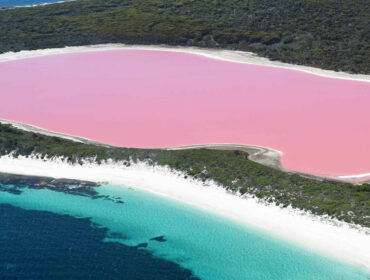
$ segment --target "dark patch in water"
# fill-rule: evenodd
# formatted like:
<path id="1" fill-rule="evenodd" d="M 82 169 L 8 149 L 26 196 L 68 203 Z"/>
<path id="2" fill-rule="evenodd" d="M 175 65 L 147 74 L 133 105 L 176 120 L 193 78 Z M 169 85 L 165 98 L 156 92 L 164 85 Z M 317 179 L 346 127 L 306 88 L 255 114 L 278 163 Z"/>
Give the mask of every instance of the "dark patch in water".
<path id="1" fill-rule="evenodd" d="M 148 247 L 148 243 L 144 242 L 146 243 L 140 243 L 134 247 L 138 248 L 144 248 Z"/>
<path id="2" fill-rule="evenodd" d="M 150 241 L 167 242 L 165 241 L 167 241 L 163 235 L 160 236 L 151 238 Z"/>
<path id="3" fill-rule="evenodd" d="M 111 201 L 118 204 L 124 204 L 124 201 L 119 197 L 111 197 L 108 195 L 99 195 L 95 189 L 101 185 L 93 182 L 68 179 L 58 179 L 47 177 L 29 176 L 9 174 L 5 173 L 0 173 L 0 192 L 6 192 L 18 195 L 22 193 L 22 189 L 26 188 L 33 189 L 47 189 L 55 191 L 69 194 L 89 197 L 92 199 L 102 199 Z"/>
<path id="4" fill-rule="evenodd" d="M 0 184 L 0 191 L 3 192 L 7 192 L 12 194 L 19 195 L 23 192 L 22 191 L 18 189 L 18 188 L 12 185 L 4 185 Z"/>
<path id="5" fill-rule="evenodd" d="M 4 173 L 0 173 L 0 191 L 5 191 L 14 190 L 13 194 L 20 194 L 22 188 L 39 189 L 49 189 L 54 191 L 63 192 L 74 195 L 80 195 L 93 197 L 98 195 L 94 188 L 99 186 L 99 184 L 93 182 L 76 180 L 70 179 L 57 179 L 48 177 L 30 176 L 17 175 Z M 12 189 L 8 188 L 12 185 Z"/>
<path id="6" fill-rule="evenodd" d="M 189 279 L 200 279 L 193 276 L 191 272 L 172 262 L 154 257 L 150 252 L 141 249 L 144 245 L 133 247 L 116 242 L 102 242 L 108 235 L 108 230 L 95 224 L 93 227 L 89 218 L 77 218 L 66 215 L 60 215 L 44 211 L 26 210 L 6 204 L 0 204 L 0 279 L 23 279 L 27 280 L 42 279 L 120 279 L 130 280 Z"/>
<path id="7" fill-rule="evenodd" d="M 116 239 L 126 239 L 126 236 L 124 234 L 116 232 L 111 232 L 107 233 L 107 238 Z"/>

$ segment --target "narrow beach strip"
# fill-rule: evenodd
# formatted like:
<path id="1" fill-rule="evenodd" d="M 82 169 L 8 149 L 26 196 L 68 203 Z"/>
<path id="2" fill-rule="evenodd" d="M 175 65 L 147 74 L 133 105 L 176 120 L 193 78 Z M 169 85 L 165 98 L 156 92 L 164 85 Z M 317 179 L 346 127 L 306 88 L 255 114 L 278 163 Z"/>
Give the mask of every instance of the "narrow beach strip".
<path id="1" fill-rule="evenodd" d="M 278 61 L 274 61 L 251 52 L 220 49 L 215 49 L 192 47 L 161 45 L 139 45 L 117 44 L 99 44 L 95 45 L 75 46 L 70 46 L 62 48 L 55 48 L 32 50 L 26 50 L 18 52 L 9 52 L 0 54 L 0 62 L 44 56 L 69 53 L 115 50 L 140 50 L 176 52 L 194 54 L 214 59 L 238 63 L 275 67 L 299 71 L 323 77 L 349 80 L 366 82 L 370 82 L 370 75 L 360 74 L 353 74 L 345 72 L 340 72 L 312 67 L 308 66 L 291 64 Z"/>

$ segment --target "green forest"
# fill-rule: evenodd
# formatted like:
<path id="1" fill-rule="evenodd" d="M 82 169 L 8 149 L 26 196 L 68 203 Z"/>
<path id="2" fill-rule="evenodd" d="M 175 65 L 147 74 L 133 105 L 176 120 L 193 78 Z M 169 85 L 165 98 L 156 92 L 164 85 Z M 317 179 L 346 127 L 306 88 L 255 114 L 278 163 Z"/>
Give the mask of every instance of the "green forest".
<path id="1" fill-rule="evenodd" d="M 364 226 L 370 227 L 370 184 L 355 185 L 348 183 L 325 180 L 322 181 L 303 177 L 267 167 L 249 160 L 248 154 L 238 151 L 227 151 L 200 149 L 174 151 L 151 149 L 137 149 L 110 147 L 75 142 L 56 137 L 52 137 L 16 129 L 8 125 L 0 124 L 0 155 L 6 155 L 13 152 L 13 156 L 37 154 L 45 157 L 62 156 L 72 163 L 83 164 L 82 159 L 95 158 L 96 163 L 101 163 L 108 158 L 116 161 L 120 161 L 127 166 L 139 161 L 144 161 L 152 165 L 168 166 L 174 170 L 181 171 L 188 177 L 200 180 L 206 184 L 209 180 L 213 180 L 221 186 L 237 194 L 245 194 L 262 199 L 267 202 L 286 207 L 290 205 L 294 208 L 309 211 L 314 214 L 325 215 L 344 221 Z"/>
<path id="2" fill-rule="evenodd" d="M 193 46 L 249 51 L 271 59 L 296 64 L 313 66 L 331 70 L 370 74 L 370 0 L 352 0 L 348 1 L 334 0 L 212 0 L 80 0 L 65 3 L 23 8 L 0 9 L 0 53 L 11 51 L 106 43 L 149 44 L 159 44 Z"/>

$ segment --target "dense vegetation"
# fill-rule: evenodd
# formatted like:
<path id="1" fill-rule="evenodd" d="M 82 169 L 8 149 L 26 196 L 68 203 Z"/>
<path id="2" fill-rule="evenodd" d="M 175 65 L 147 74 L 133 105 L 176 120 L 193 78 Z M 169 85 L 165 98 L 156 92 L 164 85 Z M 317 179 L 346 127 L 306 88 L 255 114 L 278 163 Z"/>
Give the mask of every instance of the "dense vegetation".
<path id="1" fill-rule="evenodd" d="M 116 42 L 142 44 L 161 44 L 215 47 L 251 51 L 275 60 L 308 65 L 329 69 L 370 74 L 370 0 L 352 0 L 348 1 L 334 0 L 213 0 L 80 0 L 73 2 L 35 7 L 0 10 L 0 52 L 79 45 Z"/>
<path id="2" fill-rule="evenodd" d="M 51 156 L 63 156 L 72 162 L 81 162 L 81 158 L 96 157 L 97 163 L 109 158 L 124 161 L 127 166 L 139 160 L 158 165 L 168 166 L 176 170 L 182 171 L 189 176 L 206 182 L 211 179 L 231 191 L 251 195 L 269 202 L 284 206 L 290 205 L 295 208 L 307 210 L 319 215 L 328 215 L 344 221 L 370 227 L 370 184 L 355 185 L 331 181 L 321 181 L 307 178 L 273 169 L 248 160 L 248 154 L 237 151 L 222 151 L 202 149 L 169 151 L 106 147 L 79 143 L 59 138 L 46 136 L 34 133 L 22 131 L 0 123 L 0 156 L 14 152 L 14 156 L 21 155 L 29 155 L 33 153 Z"/>

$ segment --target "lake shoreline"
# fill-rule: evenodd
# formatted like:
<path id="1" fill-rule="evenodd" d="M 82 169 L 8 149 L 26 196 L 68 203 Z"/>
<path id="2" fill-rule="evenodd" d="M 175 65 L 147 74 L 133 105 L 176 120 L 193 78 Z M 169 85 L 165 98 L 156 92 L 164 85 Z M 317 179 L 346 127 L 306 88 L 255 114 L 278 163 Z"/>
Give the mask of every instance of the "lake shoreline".
<path id="1" fill-rule="evenodd" d="M 161 45 L 139 45 L 117 44 L 100 44 L 96 45 L 74 46 L 69 46 L 62 48 L 56 48 L 32 50 L 27 50 L 16 52 L 9 52 L 0 54 L 0 63 L 3 62 L 42 56 L 70 53 L 88 52 L 114 50 L 143 50 L 154 51 L 177 52 L 203 56 L 209 58 L 237 63 L 247 64 L 280 68 L 303 72 L 314 75 L 323 77 L 357 81 L 366 82 L 370 82 L 370 75 L 358 74 L 352 74 L 344 72 L 339 72 L 306 66 L 292 64 L 276 61 L 272 61 L 268 59 L 251 52 L 238 51 L 221 49 L 215 49 L 192 47 Z"/>
<path id="2" fill-rule="evenodd" d="M 261 146 L 226 143 L 210 143 L 208 144 L 203 144 L 186 146 L 168 147 L 158 147 L 153 149 L 170 150 L 176 150 L 197 149 L 201 148 L 219 150 L 236 150 L 248 153 L 250 160 L 275 169 L 309 178 L 320 180 L 332 180 L 342 182 L 346 182 L 354 184 L 360 184 L 370 182 L 370 173 L 361 174 L 333 175 L 328 174 L 324 175 L 319 175 L 308 173 L 304 173 L 297 171 L 286 169 L 282 166 L 281 159 L 283 152 L 267 147 Z M 90 144 L 107 147 L 122 147 L 107 144 L 82 137 L 62 133 L 48 130 L 29 124 L 0 118 L 0 123 L 5 124 L 9 124 L 15 128 L 30 132 L 37 133 L 48 136 L 52 136 L 61 138 L 81 143 Z"/>

